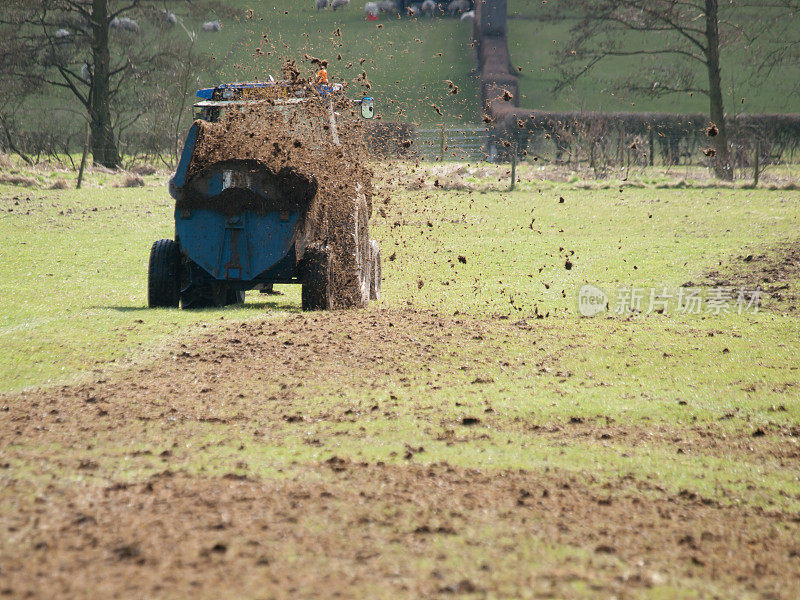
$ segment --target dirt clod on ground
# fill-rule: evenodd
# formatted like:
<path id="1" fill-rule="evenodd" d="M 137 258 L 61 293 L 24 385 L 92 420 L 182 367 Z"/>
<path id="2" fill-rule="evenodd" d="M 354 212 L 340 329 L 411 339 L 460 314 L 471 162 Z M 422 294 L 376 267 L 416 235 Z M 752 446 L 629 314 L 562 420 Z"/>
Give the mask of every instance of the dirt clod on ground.
<path id="1" fill-rule="evenodd" d="M 735 294 L 741 291 L 748 295 L 747 300 L 751 300 L 754 292 L 759 294 L 759 306 L 768 309 L 797 313 L 800 309 L 800 240 L 778 247 L 733 257 L 716 269 L 705 275 L 703 283 L 715 287 L 731 288 Z"/>

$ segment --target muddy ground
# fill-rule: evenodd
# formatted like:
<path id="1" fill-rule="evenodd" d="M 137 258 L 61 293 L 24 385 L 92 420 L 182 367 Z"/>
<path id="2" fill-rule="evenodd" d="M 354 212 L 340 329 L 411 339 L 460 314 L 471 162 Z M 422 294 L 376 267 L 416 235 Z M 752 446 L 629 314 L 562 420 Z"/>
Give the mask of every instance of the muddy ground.
<path id="1" fill-rule="evenodd" d="M 478 389 L 498 344 L 537 342 L 543 328 L 522 320 L 445 316 L 429 312 L 373 310 L 310 314 L 238 324 L 175 348 L 161 360 L 67 386 L 0 397 L 0 510 L 0 595 L 16 598 L 144 597 L 149 598 L 445 597 L 636 598 L 658 592 L 673 597 L 743 597 L 791 599 L 800 597 L 800 515 L 711 498 L 628 476 L 604 479 L 550 467 L 534 470 L 460 466 L 426 458 L 426 448 L 407 446 L 405 454 L 379 459 L 346 449 L 348 439 L 365 445 L 374 422 L 417 423 L 432 440 L 457 447 L 498 432 L 522 431 L 553 442 L 624 440 L 629 447 L 663 445 L 677 452 L 740 453 L 750 459 L 798 464 L 797 432 L 775 430 L 766 435 L 731 435 L 712 426 L 647 428 L 606 419 L 574 419 L 535 425 L 496 413 L 490 405 L 465 415 L 403 399 L 416 373 L 439 368 L 448 349 L 466 347 L 474 359 L 466 366 Z M 339 381 L 368 393 L 355 399 L 318 400 L 320 386 Z M 565 346 L 542 348 L 535 357 L 554 379 L 560 377 L 558 358 L 572 349 Z M 270 467 L 259 469 L 249 448 L 261 444 L 279 449 Z M 233 449 L 220 461 L 194 462 L 194 456 L 215 456 L 214 448 Z M 388 379 L 396 386 L 388 398 L 377 393 Z M 297 448 L 322 449 L 310 458 Z"/>
<path id="2" fill-rule="evenodd" d="M 547 473 L 486 471 L 438 465 L 420 466 L 377 465 L 334 459 L 283 480 L 267 481 L 196 477 L 166 472 L 141 483 L 48 490 L 18 513 L 4 516 L 6 555 L 2 593 L 16 597 L 414 597 L 447 595 L 563 597 L 580 580 L 604 597 L 628 597 L 662 583 L 700 577 L 729 589 L 757 591 L 760 597 L 792 598 L 800 575 L 796 521 L 788 525 L 781 516 L 743 508 L 724 508 L 691 495 L 665 494 L 645 499 L 635 487 L 609 486 L 599 494 L 576 477 Z M 530 547 L 532 537 L 544 547 L 568 545 L 576 549 L 571 561 L 542 561 Z"/>
<path id="3" fill-rule="evenodd" d="M 766 309 L 796 315 L 800 308 L 800 242 L 794 241 L 781 246 L 754 253 L 740 254 L 721 264 L 719 269 L 712 270 L 706 276 L 704 283 L 716 287 L 725 287 L 752 291 L 758 290 L 760 294 L 760 305 Z"/>

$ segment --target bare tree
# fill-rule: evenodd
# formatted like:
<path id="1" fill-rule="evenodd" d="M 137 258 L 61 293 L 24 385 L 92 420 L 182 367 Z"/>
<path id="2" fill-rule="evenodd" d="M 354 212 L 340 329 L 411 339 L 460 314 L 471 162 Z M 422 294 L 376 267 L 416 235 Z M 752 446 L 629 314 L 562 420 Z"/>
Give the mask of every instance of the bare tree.
<path id="1" fill-rule="evenodd" d="M 151 0 L 5 0 L 0 16 L 0 96 L 5 83 L 24 88 L 27 95 L 46 95 L 60 89 L 80 105 L 90 125 L 92 155 L 95 163 L 114 168 L 120 164 L 118 136 L 152 108 L 148 99 L 160 89 L 172 84 L 167 75 L 176 65 L 184 63 L 192 50 L 181 35 L 158 36 L 159 24 L 158 3 Z M 140 28 L 137 21 L 149 20 L 149 26 Z"/>
<path id="2" fill-rule="evenodd" d="M 27 164 L 33 164 L 32 160 L 27 154 L 17 138 L 16 133 L 18 129 L 19 118 L 25 105 L 26 98 L 31 94 L 32 90 L 22 80 L 10 80 L 5 82 L 4 93 L 0 95 L 0 140 L 6 149 L 21 157 Z M 0 62 L 0 81 L 2 81 L 2 72 L 11 66 L 7 63 Z M 2 54 L 2 47 L 6 45 L 0 40 L 0 54 Z"/>
<path id="3" fill-rule="evenodd" d="M 789 42 L 781 38 L 788 33 L 787 23 L 798 24 L 798 0 L 768 0 L 764 2 L 726 2 L 721 4 L 716 0 L 562 0 L 558 13 L 560 18 L 575 19 L 568 44 L 558 57 L 560 68 L 558 88 L 570 84 L 603 61 L 615 57 L 626 57 L 639 60 L 618 82 L 627 90 L 653 96 L 675 93 L 701 93 L 709 98 L 709 135 L 712 139 L 715 172 L 721 179 L 732 180 L 733 172 L 723 98 L 721 54 L 735 45 L 747 53 L 761 45 L 771 48 L 771 52 L 762 55 L 765 65 L 774 66 L 787 59 L 791 53 L 787 50 Z M 698 82 L 698 70 L 705 72 L 702 82 Z"/>

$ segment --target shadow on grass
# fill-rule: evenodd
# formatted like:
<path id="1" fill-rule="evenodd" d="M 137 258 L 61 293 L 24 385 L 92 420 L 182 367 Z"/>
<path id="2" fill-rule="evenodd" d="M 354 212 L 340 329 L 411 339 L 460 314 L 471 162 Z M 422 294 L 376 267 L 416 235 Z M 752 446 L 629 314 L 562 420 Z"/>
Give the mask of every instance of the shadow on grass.
<path id="1" fill-rule="evenodd" d="M 248 302 L 243 305 L 236 306 L 236 308 L 251 309 L 266 309 L 290 312 L 295 312 L 297 313 L 302 312 L 301 306 L 299 304 L 288 302 L 289 301 L 274 299 L 276 300 L 269 300 L 254 302 Z"/>
<path id="2" fill-rule="evenodd" d="M 215 307 L 188 309 L 170 309 L 160 308 L 156 310 L 186 310 L 193 313 L 201 313 L 205 312 L 222 313 L 234 310 L 238 311 L 243 310 L 251 311 L 267 309 L 273 311 L 293 312 L 297 313 L 301 312 L 301 305 L 277 299 L 268 301 L 248 302 L 244 304 Z M 89 307 L 91 310 L 111 310 L 124 313 L 143 312 L 154 310 L 145 305 L 139 306 L 126 306 L 110 305 L 102 306 L 98 305 Z"/>

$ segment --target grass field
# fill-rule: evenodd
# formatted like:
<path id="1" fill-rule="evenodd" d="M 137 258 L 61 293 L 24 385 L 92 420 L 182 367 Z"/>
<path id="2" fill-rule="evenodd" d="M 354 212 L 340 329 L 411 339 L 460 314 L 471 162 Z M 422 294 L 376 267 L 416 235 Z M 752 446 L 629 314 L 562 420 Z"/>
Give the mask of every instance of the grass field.
<path id="1" fill-rule="evenodd" d="M 542 3 L 538 0 L 513 0 L 509 5 L 509 48 L 513 65 L 523 68 L 520 79 L 521 106 L 546 110 L 589 110 L 642 112 L 655 111 L 672 113 L 709 112 L 708 98 L 701 94 L 674 94 L 656 98 L 621 92 L 612 81 L 649 67 L 654 68 L 673 59 L 662 56 L 654 57 L 651 63 L 639 57 L 604 60 L 572 88 L 555 95 L 552 90 L 556 82 L 558 61 L 553 53 L 569 44 L 571 22 L 550 21 L 555 4 Z M 799 113 L 800 105 L 796 91 L 796 82 L 800 71 L 799 67 L 783 67 L 773 70 L 765 80 L 751 66 L 754 62 L 742 49 L 742 43 L 732 43 L 723 49 L 722 71 L 724 100 L 727 113 Z M 658 34 L 649 34 L 642 42 L 645 47 L 654 48 L 663 45 Z M 708 80 L 699 61 L 696 76 L 700 86 Z M 737 7 L 721 7 L 723 19 Z"/>
<path id="2" fill-rule="evenodd" d="M 347 95 L 355 100 L 367 92 L 375 98 L 376 114 L 380 120 L 418 123 L 425 127 L 439 124 L 476 123 L 481 117 L 476 80 L 474 52 L 471 46 L 471 23 L 460 23 L 456 18 L 415 20 L 382 14 L 378 23 L 366 21 L 362 3 L 354 3 L 346 9 L 316 12 L 313 1 L 279 0 L 267 3 L 244 0 L 227 0 L 221 10 L 191 13 L 184 3 L 164 3 L 181 15 L 187 30 L 198 35 L 194 51 L 213 56 L 216 70 L 196 73 L 197 81 L 190 84 L 192 103 L 194 86 L 213 86 L 223 82 L 266 80 L 269 75 L 280 79 L 283 60 L 296 60 L 304 76 L 312 76 L 318 69 L 303 58 L 307 55 L 329 60 L 329 76 L 333 82 L 348 83 Z M 24 130 L 50 132 L 60 141 L 70 136 L 71 151 L 79 153 L 82 145 L 85 116 L 83 110 L 69 90 L 48 86 L 39 95 L 26 100 L 26 110 L 18 116 Z M 186 32 L 180 27 L 164 31 L 155 21 L 140 19 L 143 36 L 154 44 L 169 38 L 186 42 Z M 164 127 L 162 114 L 144 113 L 121 137 L 126 144 L 138 139 L 137 134 Z M 203 21 L 221 21 L 221 32 L 202 32 Z M 147 87 L 139 85 L 125 90 L 125 94 L 149 94 Z M 184 128 L 189 129 L 191 108 L 184 108 Z M 452 94 L 448 81 L 453 81 L 459 94 Z M 370 89 L 359 79 L 362 71 L 366 76 Z M 137 151 L 122 144 L 122 153 Z M 125 40 L 114 34 L 113 41 Z"/>
<path id="3" fill-rule="evenodd" d="M 474 51 L 471 45 L 471 25 L 452 18 L 415 20 L 382 14 L 378 23 L 365 21 L 362 4 L 353 2 L 347 9 L 316 11 L 312 1 L 280 0 L 270 3 L 255 3 L 248 0 L 228 0 L 223 10 L 186 18 L 187 29 L 198 33 L 197 51 L 212 53 L 219 74 L 199 73 L 200 85 L 214 85 L 223 81 L 264 79 L 270 74 L 278 76 L 284 58 L 299 60 L 309 75 L 315 69 L 302 60 L 305 54 L 330 60 L 329 74 L 334 80 L 350 82 L 349 94 L 355 98 L 364 90 L 357 79 L 363 70 L 371 85 L 369 93 L 375 97 L 380 118 L 389 121 L 413 122 L 425 127 L 439 124 L 480 123 L 481 114 Z M 568 26 L 539 19 L 551 9 L 549 4 L 520 0 L 510 3 L 509 40 L 512 63 L 522 68 L 520 80 L 521 106 L 551 110 L 575 110 L 708 112 L 707 100 L 702 96 L 673 96 L 657 99 L 630 96 L 613 92 L 609 79 L 630 69 L 630 64 L 622 60 L 602 64 L 573 90 L 557 95 L 552 92 L 555 77 L 552 50 L 565 42 Z M 766 81 L 750 80 L 753 74 L 741 66 L 750 61 L 734 51 L 723 65 L 727 112 L 800 112 L 795 88 L 799 73 L 797 69 L 775 69 Z M 48 90 L 44 96 L 29 100 L 26 128 L 49 130 L 52 124 L 40 115 L 56 115 L 58 123 L 77 123 L 71 130 L 73 149 L 79 148 L 82 132 L 80 109 L 68 92 Z M 217 33 L 201 32 L 202 21 L 220 19 L 223 29 Z M 144 114 L 129 133 L 154 127 L 152 117 Z M 179 27 L 162 35 L 182 38 L 186 33 Z M 458 94 L 450 94 L 449 80 L 458 87 Z M 141 22 L 152 33 L 155 23 Z"/>
<path id="4" fill-rule="evenodd" d="M 376 97 L 387 109 L 384 118 L 425 123 L 452 122 L 478 122 L 480 117 L 476 78 L 470 73 L 475 67 L 474 51 L 470 48 L 471 24 L 452 19 L 399 19 L 383 14 L 378 24 L 365 21 L 361 5 L 354 3 L 346 10 L 317 12 L 311 1 L 280 0 L 267 6 L 241 0 L 227 2 L 237 17 L 223 17 L 224 29 L 218 34 L 200 34 L 200 47 L 213 53 L 223 65 L 223 79 L 247 80 L 278 72 L 281 57 L 299 58 L 306 53 L 331 60 L 331 75 L 350 80 L 361 71 L 354 68 L 362 58 Z M 512 63 L 521 68 L 521 106 L 549 110 L 597 110 L 620 111 L 708 112 L 708 99 L 701 95 L 674 95 L 662 98 L 637 97 L 615 92 L 609 80 L 631 70 L 633 63 L 624 59 L 604 62 L 574 89 L 557 95 L 552 92 L 555 80 L 553 50 L 567 42 L 570 23 L 557 23 L 546 20 L 553 6 L 533 0 L 515 0 L 509 4 L 509 40 Z M 764 82 L 744 66 L 751 61 L 735 48 L 728 51 L 723 67 L 728 112 L 800 112 L 796 91 L 798 68 L 776 68 Z M 460 87 L 458 96 L 451 95 L 444 80 L 451 80 Z M 265 51 L 278 50 L 272 57 L 255 54 L 257 46 Z M 432 109 L 432 103 L 443 110 L 441 117 Z M 246 18 L 246 9 L 254 9 L 253 18 Z M 332 35 L 338 29 L 343 35 Z M 342 68 L 352 62 L 353 68 Z"/>
<path id="5" fill-rule="evenodd" d="M 237 0 L 225 3 L 237 12 L 234 18 L 223 19 L 223 30 L 216 34 L 200 34 L 200 48 L 212 53 L 222 64 L 223 79 L 240 81 L 280 74 L 280 65 L 285 57 L 300 61 L 305 54 L 329 60 L 329 76 L 335 81 L 353 82 L 355 96 L 363 89 L 354 81 L 363 70 L 372 86 L 370 90 L 379 106 L 382 118 L 393 121 L 407 121 L 427 123 L 474 121 L 480 119 L 476 80 L 471 72 L 475 67 L 474 51 L 470 47 L 471 25 L 452 18 L 414 20 L 382 13 L 378 22 L 366 22 L 362 4 L 353 3 L 345 9 L 317 11 L 312 1 L 281 0 L 269 3 L 259 3 Z M 451 95 L 447 79 L 459 86 L 459 94 Z M 253 17 L 247 18 L 246 9 L 253 9 Z M 441 116 L 432 108 L 433 103 L 443 112 Z M 312 74 L 314 67 L 305 62 L 305 66 Z M 256 48 L 260 48 L 265 54 L 256 54 Z"/>
<path id="6" fill-rule="evenodd" d="M 157 175 L 142 188 L 91 187 L 81 192 L 0 187 L 0 295 L 6 300 L 0 323 L 0 530 L 0 588 L 12 596 L 144 595 L 150 597 L 348 597 L 795 598 L 800 592 L 798 438 L 799 434 L 798 191 L 662 188 L 652 184 L 588 190 L 575 183 L 542 180 L 528 167 L 516 192 L 500 192 L 502 168 L 462 169 L 463 180 L 477 189 L 407 189 L 411 167 L 396 165 L 387 173 L 371 226 L 384 251 L 384 299 L 363 312 L 300 314 L 298 289 L 283 285 L 283 297 L 250 295 L 242 308 L 193 312 L 145 309 L 146 261 L 151 241 L 171 234 L 171 204 Z M 621 289 L 698 287 L 707 298 L 718 284 L 766 290 L 760 312 L 681 314 L 674 310 L 580 317 L 577 291 L 588 282 L 606 291 L 611 309 Z M 451 167 L 424 166 L 426 178 L 447 181 Z"/>
<path id="7" fill-rule="evenodd" d="M 349 96 L 356 98 L 366 91 L 375 97 L 379 117 L 386 120 L 418 122 L 423 124 L 477 122 L 480 116 L 474 53 L 471 47 L 471 23 L 462 23 L 456 18 L 414 20 L 381 13 L 379 22 L 366 22 L 362 4 L 354 3 L 346 9 L 317 11 L 313 1 L 279 0 L 267 3 L 244 0 L 227 0 L 222 11 L 182 16 L 187 30 L 197 35 L 195 51 L 213 56 L 216 73 L 196 73 L 202 86 L 213 86 L 223 82 L 265 80 L 270 75 L 280 79 L 283 60 L 296 60 L 305 76 L 312 76 L 318 68 L 303 59 L 307 55 L 328 60 L 331 81 L 350 84 Z M 44 97 L 31 101 L 45 113 L 55 110 L 66 119 L 74 119 L 80 110 L 68 93 L 48 88 Z M 155 36 L 154 43 L 165 37 L 185 39 L 186 34 L 181 27 Z M 205 20 L 220 20 L 222 31 L 211 33 L 200 30 Z M 141 25 L 151 37 L 158 24 L 143 20 Z M 371 86 L 368 91 L 358 78 L 364 71 Z M 451 94 L 448 80 L 458 86 L 459 94 Z M 149 121 L 147 114 L 136 127 L 147 128 Z M 181 15 L 183 6 L 171 6 Z"/>

